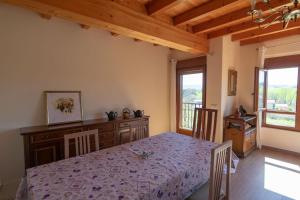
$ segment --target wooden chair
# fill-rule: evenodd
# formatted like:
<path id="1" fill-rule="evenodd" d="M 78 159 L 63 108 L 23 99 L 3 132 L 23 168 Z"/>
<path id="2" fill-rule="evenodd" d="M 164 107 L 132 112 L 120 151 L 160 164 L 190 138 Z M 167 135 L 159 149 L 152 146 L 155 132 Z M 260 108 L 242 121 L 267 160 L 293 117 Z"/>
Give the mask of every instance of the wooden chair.
<path id="1" fill-rule="evenodd" d="M 232 145 L 232 141 L 230 140 L 225 142 L 216 148 L 212 150 L 211 155 L 211 156 L 210 179 L 208 183 L 207 183 L 203 186 L 197 191 L 188 198 L 185 200 L 229 200 L 230 190 L 230 177 L 231 159 Z M 224 169 L 225 163 L 226 165 L 226 192 L 225 195 L 221 189 L 222 185 L 222 181 Z"/>
<path id="2" fill-rule="evenodd" d="M 70 154 L 69 153 L 70 146 L 69 141 L 74 138 L 75 142 L 76 156 L 85 154 L 91 152 L 91 142 L 90 137 L 93 136 L 94 136 L 95 146 L 95 150 L 98 151 L 99 149 L 99 144 L 98 129 L 94 129 L 96 130 L 92 130 L 81 132 L 65 135 L 64 136 L 65 157 L 65 158 L 69 158 Z"/>
<path id="3" fill-rule="evenodd" d="M 215 142 L 216 133 L 217 117 L 217 111 L 216 109 L 196 108 L 195 109 L 194 114 L 193 129 L 192 133 L 194 137 L 213 142 Z"/>

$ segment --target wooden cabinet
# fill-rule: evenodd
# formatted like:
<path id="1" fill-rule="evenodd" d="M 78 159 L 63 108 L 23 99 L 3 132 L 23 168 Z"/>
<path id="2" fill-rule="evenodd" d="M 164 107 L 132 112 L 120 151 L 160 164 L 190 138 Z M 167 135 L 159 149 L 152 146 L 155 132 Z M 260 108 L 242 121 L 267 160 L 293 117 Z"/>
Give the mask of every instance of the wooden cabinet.
<path id="1" fill-rule="evenodd" d="M 68 124 L 52 126 L 40 126 L 21 128 L 20 132 L 24 139 L 25 167 L 28 168 L 64 159 L 64 135 L 89 130 L 98 129 L 99 137 L 99 148 L 102 149 L 129 142 L 136 140 L 136 138 L 130 136 L 131 127 L 138 125 L 143 127 L 143 137 L 149 137 L 149 117 L 146 116 L 141 118 L 119 119 L 113 121 L 101 120 L 88 120 L 77 123 Z M 75 145 L 72 149 L 72 142 L 70 142 L 70 156 L 75 155 Z M 95 147 L 93 141 L 91 141 L 93 147 Z"/>
<path id="2" fill-rule="evenodd" d="M 123 122 L 119 123 L 118 130 L 119 134 L 117 139 L 119 144 L 122 144 L 130 142 L 137 140 L 137 138 L 135 134 L 132 129 L 134 129 L 137 127 L 142 127 L 142 130 L 143 138 L 148 137 L 149 137 L 149 133 L 148 126 L 149 122 L 147 121 L 150 119 L 146 118 L 144 118 L 140 120 L 142 121 L 131 121 Z"/>
<path id="3" fill-rule="evenodd" d="M 246 115 L 248 116 L 238 118 L 233 115 L 231 115 L 224 118 L 224 133 L 223 138 L 224 141 L 228 140 L 232 140 L 233 142 L 233 151 L 240 157 L 245 157 L 254 150 L 255 150 L 256 146 L 256 115 Z"/>

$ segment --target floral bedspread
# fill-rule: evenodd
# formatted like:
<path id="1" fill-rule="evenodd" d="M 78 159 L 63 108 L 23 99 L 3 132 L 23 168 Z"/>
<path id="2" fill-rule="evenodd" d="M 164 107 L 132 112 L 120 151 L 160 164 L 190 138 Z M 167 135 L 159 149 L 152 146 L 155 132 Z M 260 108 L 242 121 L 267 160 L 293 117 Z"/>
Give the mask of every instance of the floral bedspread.
<path id="1" fill-rule="evenodd" d="M 80 156 L 28 169 L 27 172 L 27 190 L 29 199 L 37 199 L 35 200 L 50 199 L 80 200 L 89 199 L 112 200 L 153 200 L 157 199 L 170 200 L 182 200 L 188 196 L 199 186 L 207 182 L 209 175 L 211 149 L 217 145 L 210 142 L 202 141 L 186 136 L 175 133 L 165 133 L 134 142 L 110 148 Z M 139 152 L 148 152 L 151 154 L 146 160 L 139 156 Z"/>

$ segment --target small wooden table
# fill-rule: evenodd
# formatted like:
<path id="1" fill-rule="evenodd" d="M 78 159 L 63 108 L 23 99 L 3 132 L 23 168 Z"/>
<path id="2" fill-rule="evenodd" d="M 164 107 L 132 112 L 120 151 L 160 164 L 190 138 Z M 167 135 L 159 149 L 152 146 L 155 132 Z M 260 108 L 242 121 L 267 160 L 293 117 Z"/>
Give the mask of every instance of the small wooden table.
<path id="1" fill-rule="evenodd" d="M 228 140 L 232 140 L 233 142 L 233 151 L 240 157 L 245 157 L 254 150 L 256 149 L 256 145 L 257 123 L 257 119 L 256 115 L 250 114 L 248 114 L 244 117 L 237 117 L 234 115 L 230 115 L 224 118 L 224 128 L 223 139 L 224 141 Z"/>

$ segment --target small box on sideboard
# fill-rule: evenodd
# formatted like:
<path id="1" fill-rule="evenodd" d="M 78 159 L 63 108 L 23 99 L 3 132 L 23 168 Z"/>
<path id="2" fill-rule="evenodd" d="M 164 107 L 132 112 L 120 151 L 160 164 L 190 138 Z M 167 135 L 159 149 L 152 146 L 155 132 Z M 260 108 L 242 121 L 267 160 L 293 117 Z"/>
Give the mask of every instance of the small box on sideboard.
<path id="1" fill-rule="evenodd" d="M 249 154 L 254 150 L 256 149 L 256 145 L 257 123 L 257 119 L 256 115 L 252 114 L 247 114 L 246 116 L 242 117 L 236 117 L 235 115 L 231 115 L 224 117 L 224 128 L 223 139 L 224 141 L 228 140 L 232 140 L 233 142 L 233 151 L 240 157 L 245 157 Z"/>

